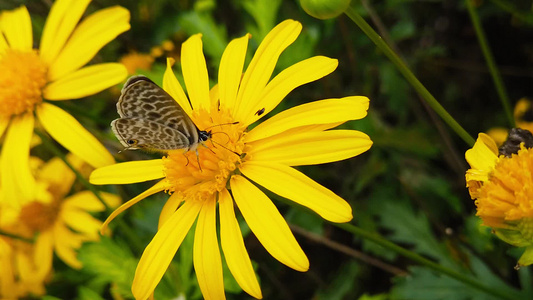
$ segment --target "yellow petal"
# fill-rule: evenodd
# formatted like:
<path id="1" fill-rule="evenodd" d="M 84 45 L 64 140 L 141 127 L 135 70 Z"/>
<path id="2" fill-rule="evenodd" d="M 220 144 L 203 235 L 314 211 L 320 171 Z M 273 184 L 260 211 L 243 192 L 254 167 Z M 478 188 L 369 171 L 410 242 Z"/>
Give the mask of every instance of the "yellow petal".
<path id="1" fill-rule="evenodd" d="M 166 180 L 162 180 L 157 183 L 153 186 L 147 190 L 135 197 L 123 204 L 111 213 L 111 214 L 105 221 L 100 229 L 102 236 L 106 231 L 108 224 L 117 216 L 121 213 L 140 201 L 151 195 L 169 188 L 166 182 Z"/>
<path id="2" fill-rule="evenodd" d="M 209 92 L 210 103 L 211 107 L 216 104 L 218 104 L 220 103 L 219 92 L 219 85 L 217 84 L 213 86 Z"/>
<path id="3" fill-rule="evenodd" d="M 90 240 L 99 240 L 99 229 L 103 223 L 101 221 L 96 219 L 86 212 L 81 210 L 73 209 L 68 210 L 63 210 L 63 219 L 66 225 L 67 225 L 74 230 L 79 234 L 83 234 Z"/>
<path id="4" fill-rule="evenodd" d="M 76 99 L 92 95 L 117 84 L 123 81 L 127 75 L 127 70 L 122 64 L 116 63 L 107 63 L 94 65 L 80 69 L 63 77 L 60 79 L 51 83 L 44 88 L 43 93 L 44 98 L 50 100 L 65 100 Z"/>
<path id="5" fill-rule="evenodd" d="M 0 16 L 0 29 L 3 33 L 11 49 L 25 51 L 30 51 L 33 47 L 32 25 L 30 16 L 25 6 L 22 6 L 18 8 L 10 11 L 3 11 Z"/>
<path id="6" fill-rule="evenodd" d="M 188 99 L 181 85 L 175 76 L 173 72 L 172 67 L 174 63 L 174 58 L 167 58 L 167 66 L 163 78 L 163 89 L 172 96 L 185 111 L 190 117 L 192 114 L 192 109 Z"/>
<path id="7" fill-rule="evenodd" d="M 57 157 L 53 157 L 48 161 L 40 166 L 39 167 L 36 177 L 43 181 L 55 184 L 57 186 L 57 190 L 54 191 L 60 195 L 66 195 L 70 190 L 75 180 L 76 176 L 73 171 L 69 168 L 61 158 Z M 79 170 L 85 165 L 85 162 L 71 153 L 68 153 L 66 157 L 67 160 L 71 165 L 74 169 Z"/>
<path id="8" fill-rule="evenodd" d="M 162 227 L 165 222 L 169 219 L 178 208 L 179 206 L 184 200 L 183 196 L 178 193 L 173 193 L 167 201 L 162 209 L 159 217 L 158 228 L 158 229 Z"/>
<path id="9" fill-rule="evenodd" d="M 4 297 L 8 299 L 15 299 L 18 297 L 17 292 L 15 281 L 15 270 L 13 261 L 12 256 L 12 249 L 11 242 L 9 245 L 4 239 L 0 239 L 0 265 L 2 265 L 2 272 L 0 272 L 0 291 L 2 291 Z"/>
<path id="10" fill-rule="evenodd" d="M 132 286 L 132 293 L 136 299 L 147 299 L 152 293 L 166 271 L 175 254 L 194 222 L 202 206 L 201 201 L 186 201 L 168 220 L 158 231 L 143 253 L 138 265 L 136 271 Z"/>
<path id="11" fill-rule="evenodd" d="M 465 154 L 465 158 L 472 168 L 487 174 L 491 172 L 495 165 L 498 158 L 498 152 L 497 147 L 493 139 L 484 133 L 480 133 L 474 145 L 471 149 L 467 150 Z"/>
<path id="12" fill-rule="evenodd" d="M 269 190 L 281 196 L 291 200 L 312 210 L 328 221 L 340 223 L 349 221 L 353 218 L 351 206 L 344 200 L 328 189 L 324 187 L 298 171 L 285 165 L 261 162 L 249 161 L 241 165 L 240 170 L 244 175 Z"/>
<path id="13" fill-rule="evenodd" d="M 10 118 L 8 118 L 0 117 L 0 139 L 1 139 L 5 130 L 9 124 Z"/>
<path id="14" fill-rule="evenodd" d="M 57 238 L 55 245 L 55 251 L 59 258 L 64 262 L 71 267 L 75 269 L 80 269 L 82 266 L 81 262 L 77 258 L 77 254 L 76 250 L 80 247 L 81 243 L 80 236 L 73 234 L 67 227 L 60 225 L 62 226 L 54 226 L 54 234 Z"/>
<path id="15" fill-rule="evenodd" d="M 291 232 L 288 225 L 270 199 L 264 193 L 242 176 L 234 175 L 230 179 L 231 188 L 235 201 L 245 220 L 254 234 L 269 253 L 280 262 L 298 271 L 307 271 L 309 267 L 309 262 L 305 254 Z"/>
<path id="16" fill-rule="evenodd" d="M 3 34 L 0 34 L 0 59 L 2 56 L 9 47 L 9 46 Z M 0 17 L 0 33 L 2 32 L 1 23 L 1 14 Z"/>
<path id="17" fill-rule="evenodd" d="M 189 98 L 194 109 L 202 108 L 206 109 L 210 109 L 209 86 L 209 81 L 207 68 L 204 55 L 203 56 L 201 34 L 197 34 L 192 36 L 182 44 L 181 57 L 182 71 Z"/>
<path id="18" fill-rule="evenodd" d="M 63 205 L 65 209 L 75 209 L 92 212 L 100 212 L 105 210 L 105 208 L 101 201 L 95 196 L 93 192 L 86 190 L 87 191 L 82 191 L 68 197 L 64 201 Z M 121 198 L 114 194 L 104 192 L 100 192 L 99 195 L 109 207 L 113 208 L 118 206 L 121 202 Z"/>
<path id="19" fill-rule="evenodd" d="M 290 129 L 305 126 L 323 124 L 329 124 L 337 122 L 343 122 L 360 119 L 366 117 L 369 104 L 369 98 L 361 96 L 352 96 L 339 99 L 327 99 L 304 104 L 288 109 L 279 113 L 258 125 L 245 136 L 245 142 L 249 143 L 256 140 L 272 136 Z"/>
<path id="20" fill-rule="evenodd" d="M 55 59 L 82 16 L 90 1 L 91 0 L 57 0 L 52 6 L 44 27 L 39 49 L 41 58 L 45 63 L 50 64 Z"/>
<path id="21" fill-rule="evenodd" d="M 100 167 L 114 163 L 114 159 L 104 146 L 71 115 L 54 105 L 44 102 L 36 108 L 37 115 L 41 123 L 48 133 L 65 148 L 85 161 L 94 167 Z"/>
<path id="22" fill-rule="evenodd" d="M 273 136 L 269 138 L 251 143 L 249 153 L 254 161 L 274 162 L 293 166 L 302 165 L 309 165 L 327 163 L 347 159 L 360 154 L 366 151 L 371 147 L 372 143 L 368 135 L 358 131 L 352 130 L 331 130 L 320 132 L 306 132 L 292 135 L 285 135 L 282 137 Z"/>
<path id="23" fill-rule="evenodd" d="M 47 230 L 40 232 L 35 243 L 34 257 L 33 258 L 36 263 L 37 269 L 34 276 L 42 280 L 49 274 L 52 269 L 53 253 L 53 236 L 51 230 Z"/>
<path id="24" fill-rule="evenodd" d="M 64 76 L 81 67 L 91 60 L 98 51 L 105 45 L 111 41 L 121 33 L 131 28 L 129 23 L 130 15 L 128 9 L 118 6 L 112 7 L 100 10 L 87 17 L 74 31 L 64 47 L 50 67 L 49 72 L 49 81 L 54 81 Z"/>
<path id="25" fill-rule="evenodd" d="M 199 285 L 204 299 L 225 299 L 222 266 L 221 258 L 218 243 L 216 229 L 216 201 L 213 199 L 206 199 L 199 214 L 195 234 L 193 253 L 193 257 L 194 267 Z"/>
<path id="26" fill-rule="evenodd" d="M 269 32 L 259 46 L 246 71 L 243 77 L 237 96 L 234 113 L 236 120 L 246 120 L 247 116 L 243 114 L 250 109 L 247 108 L 248 102 L 252 101 L 262 94 L 263 90 L 271 76 L 280 55 L 298 36 L 301 31 L 302 27 L 299 22 L 292 20 L 286 20 L 279 24 Z"/>
<path id="27" fill-rule="evenodd" d="M 241 105 L 240 115 L 244 118 L 243 123 L 248 125 L 261 118 L 272 110 L 294 89 L 302 85 L 319 79 L 334 71 L 338 64 L 338 60 L 320 56 L 316 56 L 295 64 L 279 73 L 274 79 L 272 79 L 264 89 L 259 97 L 256 97 L 247 102 L 246 106 Z M 264 114 L 259 115 L 254 112 L 265 108 Z"/>
<path id="28" fill-rule="evenodd" d="M 262 298 L 261 290 L 244 243 L 241 231 L 237 220 L 235 216 L 233 201 L 227 189 L 223 189 L 219 194 L 220 232 L 222 249 L 228 266 L 233 276 L 242 289 L 249 294 L 258 299 Z"/>
<path id="29" fill-rule="evenodd" d="M 241 81 L 248 42 L 251 37 L 250 33 L 245 35 L 246 36 L 232 40 L 225 49 L 221 59 L 218 77 L 219 92 L 221 104 L 232 111 L 235 105 L 238 89 Z"/>
<path id="30" fill-rule="evenodd" d="M 3 144 L 0 162 L 0 177 L 3 197 L 3 201 L 6 201 L 16 207 L 28 201 L 33 200 L 35 193 L 35 180 L 31 172 L 29 162 L 30 141 L 33 133 L 34 123 L 34 118 L 32 113 L 27 113 L 13 118 L 6 134 Z"/>
<path id="31" fill-rule="evenodd" d="M 154 160 L 133 161 L 120 163 L 107 166 L 94 170 L 91 174 L 89 180 L 91 184 L 99 185 L 106 184 L 124 184 L 142 182 L 161 178 L 165 177 L 163 163 L 163 159 L 152 159 Z"/>

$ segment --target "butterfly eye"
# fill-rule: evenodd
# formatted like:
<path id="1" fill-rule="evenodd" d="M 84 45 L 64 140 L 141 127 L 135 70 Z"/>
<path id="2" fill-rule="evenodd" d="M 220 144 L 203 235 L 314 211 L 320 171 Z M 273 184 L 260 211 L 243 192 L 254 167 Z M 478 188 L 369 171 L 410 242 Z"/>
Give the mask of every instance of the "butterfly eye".
<path id="1" fill-rule="evenodd" d="M 139 141 L 135 140 L 129 139 L 131 140 L 129 140 L 126 142 L 130 145 L 133 145 L 137 143 Z"/>

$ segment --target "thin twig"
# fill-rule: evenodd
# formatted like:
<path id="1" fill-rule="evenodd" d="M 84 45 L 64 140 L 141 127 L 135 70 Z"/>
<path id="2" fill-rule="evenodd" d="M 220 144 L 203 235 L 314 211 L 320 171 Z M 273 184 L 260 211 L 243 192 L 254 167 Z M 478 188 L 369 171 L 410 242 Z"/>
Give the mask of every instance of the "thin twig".
<path id="1" fill-rule="evenodd" d="M 377 259 L 364 253 L 337 242 L 319 235 L 315 234 L 304 229 L 298 226 L 290 224 L 290 227 L 292 231 L 297 233 L 312 241 L 326 246 L 334 250 L 360 260 L 371 265 L 390 273 L 396 276 L 405 276 L 409 274 L 401 269 Z"/>

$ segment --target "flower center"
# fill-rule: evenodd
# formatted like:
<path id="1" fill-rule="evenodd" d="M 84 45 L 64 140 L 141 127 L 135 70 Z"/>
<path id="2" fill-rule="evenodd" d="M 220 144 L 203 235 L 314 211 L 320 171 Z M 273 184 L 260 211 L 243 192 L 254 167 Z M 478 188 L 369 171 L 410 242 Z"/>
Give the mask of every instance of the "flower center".
<path id="1" fill-rule="evenodd" d="M 12 49 L 8 49 L 0 58 L 0 117 L 8 117 L 33 110 L 34 106 L 42 102 L 42 89 L 47 81 L 47 67 L 40 59 L 36 51 L 24 52 Z"/>
<path id="2" fill-rule="evenodd" d="M 200 130 L 204 129 L 211 134 L 211 138 L 197 146 L 197 151 L 189 151 L 185 153 L 181 150 L 175 150 L 169 151 L 167 156 L 163 160 L 166 177 L 171 186 L 169 193 L 176 192 L 180 193 L 187 199 L 194 199 L 198 200 L 209 199 L 214 194 L 224 189 L 228 180 L 235 171 L 240 163 L 244 145 L 242 138 L 244 131 L 243 125 L 233 124 L 234 120 L 228 110 L 224 108 L 212 107 L 211 112 L 203 109 L 193 112 L 192 118 Z"/>
<path id="3" fill-rule="evenodd" d="M 520 220 L 524 218 L 533 218 L 533 148 L 527 149 L 522 146 L 518 153 L 508 157 L 500 156 L 494 170 L 490 176 L 489 181 L 485 182 L 479 191 L 478 198 L 476 201 L 477 213 L 484 221 L 485 225 L 502 228 L 507 223 Z"/>
<path id="4" fill-rule="evenodd" d="M 41 232 L 46 230 L 52 226 L 55 222 L 58 216 L 59 210 L 59 201 L 52 201 L 52 203 L 48 204 L 37 201 L 34 201 L 22 207 L 20 215 L 20 220 L 33 232 Z"/>

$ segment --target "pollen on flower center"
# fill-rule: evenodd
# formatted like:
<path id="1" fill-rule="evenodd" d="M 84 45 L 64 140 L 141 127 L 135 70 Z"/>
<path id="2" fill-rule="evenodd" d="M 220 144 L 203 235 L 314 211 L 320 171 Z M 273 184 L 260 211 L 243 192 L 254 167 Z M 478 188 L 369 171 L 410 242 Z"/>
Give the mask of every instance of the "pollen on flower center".
<path id="1" fill-rule="evenodd" d="M 46 75 L 47 73 L 47 67 L 40 59 L 36 51 L 25 52 L 11 49 L 7 49 L 5 53 L 0 58 L 0 117 L 8 117 L 33 110 L 35 105 L 42 101 L 42 89 L 47 81 Z"/>
<path id="2" fill-rule="evenodd" d="M 244 128 L 239 124 L 230 124 L 234 121 L 229 111 L 223 108 L 213 107 L 210 112 L 203 109 L 193 112 L 192 118 L 199 129 L 211 132 L 211 138 L 197 147 L 198 157 L 195 151 L 189 151 L 185 153 L 181 150 L 169 151 L 167 156 L 163 158 L 166 177 L 171 186 L 169 192 L 179 192 L 187 199 L 207 199 L 216 193 L 224 189 L 229 178 L 235 171 L 241 160 L 241 156 L 244 146 L 242 139 Z"/>
<path id="3" fill-rule="evenodd" d="M 506 227 L 509 222 L 518 221 L 525 218 L 533 218 L 533 176 L 533 148 L 527 149 L 524 147 L 511 157 L 500 156 L 494 170 L 490 176 L 489 181 L 485 182 L 480 189 L 476 202 L 478 214 L 483 220 L 485 225 L 493 227 Z"/>
<path id="4" fill-rule="evenodd" d="M 53 225 L 57 219 L 57 215 L 59 211 L 58 207 L 59 203 L 58 201 L 52 201 L 52 203 L 48 204 L 36 201 L 33 201 L 22 208 L 20 215 L 20 219 L 28 228 L 34 232 L 40 232 L 47 229 Z"/>

